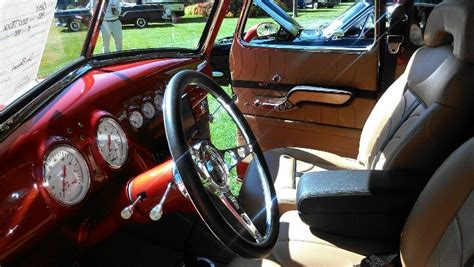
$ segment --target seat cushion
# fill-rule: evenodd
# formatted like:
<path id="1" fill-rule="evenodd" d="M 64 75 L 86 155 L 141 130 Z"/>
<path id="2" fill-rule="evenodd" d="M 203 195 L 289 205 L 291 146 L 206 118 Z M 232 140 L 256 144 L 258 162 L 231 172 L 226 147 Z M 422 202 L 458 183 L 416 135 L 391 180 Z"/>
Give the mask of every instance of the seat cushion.
<path id="1" fill-rule="evenodd" d="M 371 242 L 357 239 L 351 239 L 329 235 L 312 231 L 299 217 L 297 211 L 290 211 L 282 215 L 280 222 L 280 234 L 276 245 L 271 254 L 266 259 L 258 260 L 251 260 L 238 257 L 231 262 L 228 266 L 323 266 L 354 266 L 360 263 L 362 259 L 369 255 L 392 251 L 398 248 L 389 247 L 381 243 Z"/>
<path id="2" fill-rule="evenodd" d="M 266 151 L 264 154 L 273 179 L 275 183 L 275 187 L 280 207 L 280 215 L 287 211 L 296 209 L 296 186 L 300 177 L 306 172 L 315 171 L 338 170 L 351 170 L 364 169 L 365 167 L 353 159 L 343 157 L 327 152 L 310 149 L 291 147 L 286 148 L 279 148 Z M 252 162 L 249 167 L 248 172 L 256 172 L 257 170 Z"/>

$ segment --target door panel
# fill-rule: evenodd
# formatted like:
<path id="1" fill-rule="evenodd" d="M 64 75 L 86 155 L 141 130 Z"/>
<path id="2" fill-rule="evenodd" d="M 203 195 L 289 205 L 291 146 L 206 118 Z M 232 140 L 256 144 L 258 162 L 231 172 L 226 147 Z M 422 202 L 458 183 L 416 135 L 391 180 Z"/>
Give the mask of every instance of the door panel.
<path id="1" fill-rule="evenodd" d="M 233 89 L 237 97 L 237 104 L 249 121 L 264 150 L 285 146 L 297 146 L 318 149 L 336 153 L 342 156 L 356 157 L 361 130 L 376 101 L 377 81 L 378 49 L 363 53 L 320 52 L 244 46 L 239 40 L 234 39 L 230 56 L 230 61 Z M 331 89 L 339 89 L 352 93 L 353 97 L 350 101 L 342 105 L 330 105 L 304 102 L 287 111 L 283 111 L 272 109 L 263 109 L 255 105 L 255 97 L 283 97 L 293 88 L 299 85 L 305 85 L 316 86 Z"/>
<path id="2" fill-rule="evenodd" d="M 331 152 L 343 156 L 354 158 L 357 156 L 358 147 L 361 130 L 348 128 L 331 126 L 300 121 L 292 121 L 249 115 L 245 115 L 246 118 L 254 132 L 259 139 L 259 143 L 263 150 L 267 150 L 272 148 L 285 147 L 306 147 Z M 243 141 L 239 136 L 239 143 Z"/>
<path id="3" fill-rule="evenodd" d="M 355 53 L 319 52 L 300 51 L 282 50 L 269 48 L 244 46 L 239 40 L 234 40 L 231 50 L 230 59 L 230 67 L 233 82 L 246 81 L 254 81 L 271 83 L 273 77 L 276 73 L 281 76 L 280 84 L 311 84 L 322 85 L 330 87 L 345 87 L 370 91 L 377 91 L 377 78 L 378 48 L 375 48 L 371 51 L 363 54 Z"/>

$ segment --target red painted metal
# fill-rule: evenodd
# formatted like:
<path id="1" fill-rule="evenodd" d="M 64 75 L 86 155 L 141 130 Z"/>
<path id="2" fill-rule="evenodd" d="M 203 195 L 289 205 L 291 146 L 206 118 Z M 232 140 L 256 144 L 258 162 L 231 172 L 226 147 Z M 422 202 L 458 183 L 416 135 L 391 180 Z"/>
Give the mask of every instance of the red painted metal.
<path id="1" fill-rule="evenodd" d="M 136 200 L 136 199 L 139 194 L 146 193 L 146 198 L 137 205 L 137 212 L 148 220 L 149 213 L 153 207 L 159 203 L 168 185 L 173 179 L 173 168 L 174 164 L 172 160 L 169 160 L 150 170 L 136 177 L 129 182 L 128 189 L 129 199 L 131 196 L 130 203 Z M 164 214 L 174 211 L 193 212 L 194 210 L 192 205 L 179 191 L 176 187 L 173 187 L 164 205 Z"/>
<path id="2" fill-rule="evenodd" d="M 18 128 L 0 144 L 0 263 L 4 262 L 61 223 L 68 229 L 66 219 L 72 216 L 84 218 L 84 225 L 74 237 L 78 242 L 91 243 L 104 238 L 120 225 L 114 217 L 105 217 L 102 222 L 87 226 L 89 218 L 88 211 L 98 204 L 89 201 L 111 183 L 126 185 L 129 179 L 153 168 L 156 164 L 150 149 L 153 145 L 154 140 L 165 138 L 162 123 L 162 116 L 157 116 L 138 131 L 133 130 L 129 125 L 125 115 L 129 106 L 140 105 L 143 98 L 151 95 L 157 90 L 165 89 L 165 84 L 178 69 L 196 69 L 203 61 L 198 58 L 190 58 L 168 59 L 164 58 L 111 66 L 92 70 L 64 90 Z M 71 207 L 62 206 L 52 199 L 43 186 L 42 165 L 45 154 L 57 145 L 64 143 L 70 144 L 77 148 L 85 158 L 90 169 L 92 181 L 90 191 L 83 202 Z M 124 129 L 129 140 L 129 158 L 124 167 L 117 171 L 107 166 L 98 151 L 95 140 L 97 121 L 103 116 L 110 116 L 116 118 Z M 139 209 L 145 211 L 165 188 L 159 187 L 171 178 L 170 173 L 164 173 L 162 177 L 151 178 L 150 197 Z M 173 207 L 185 208 L 188 202 L 173 191 L 173 201 L 166 208 L 166 212 L 171 212 Z M 198 104 L 205 96 L 201 90 L 194 90 L 189 94 L 198 112 Z M 122 197 L 123 191 L 118 191 L 108 198 L 110 202 L 123 208 L 126 200 L 116 202 Z M 136 183 L 145 191 L 145 186 L 140 178 Z M 202 68 L 209 73 L 209 66 Z M 83 230 L 90 227 L 88 231 Z"/>
<path id="3" fill-rule="evenodd" d="M 243 39 L 244 41 L 249 42 L 258 36 L 257 31 L 258 25 L 260 24 L 255 24 L 257 25 L 253 25 L 246 33 Z"/>
<path id="4" fill-rule="evenodd" d="M 218 11 L 214 17 L 211 26 L 209 30 L 208 29 L 209 33 L 203 47 L 203 54 L 207 59 L 210 56 L 213 46 L 221 25 L 229 7 L 230 0 L 221 0 L 223 1 L 219 1 L 220 6 L 218 9 Z"/>

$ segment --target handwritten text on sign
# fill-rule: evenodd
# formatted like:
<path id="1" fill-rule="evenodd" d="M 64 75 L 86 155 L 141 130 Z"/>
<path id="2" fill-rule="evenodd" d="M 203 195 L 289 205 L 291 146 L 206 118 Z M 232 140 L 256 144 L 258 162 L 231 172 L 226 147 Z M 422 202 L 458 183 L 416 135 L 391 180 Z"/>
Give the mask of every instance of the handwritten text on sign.
<path id="1" fill-rule="evenodd" d="M 57 0 L 13 0 L 11 1 L 0 1 L 0 110 L 31 87 L 35 81 L 53 17 Z"/>

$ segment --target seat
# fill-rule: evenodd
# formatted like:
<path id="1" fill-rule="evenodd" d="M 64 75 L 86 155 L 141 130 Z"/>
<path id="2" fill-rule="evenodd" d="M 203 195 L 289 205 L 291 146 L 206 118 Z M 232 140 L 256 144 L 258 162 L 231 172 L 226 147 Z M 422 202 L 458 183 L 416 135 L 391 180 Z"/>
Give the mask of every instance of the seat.
<path id="1" fill-rule="evenodd" d="M 401 244 L 399 250 L 403 266 L 472 266 L 474 262 L 474 139 L 473 137 L 451 155 L 437 170 L 420 195 L 406 220 L 401 236 Z M 297 211 L 289 211 L 280 218 L 280 235 L 277 243 L 271 255 L 262 260 L 251 260 L 238 257 L 228 265 L 232 267 L 246 266 L 356 266 L 367 256 L 377 254 L 384 254 L 396 252 L 398 248 L 392 248 L 381 244 L 359 240 L 353 240 L 316 232 L 304 224 L 299 217 Z"/>
<path id="2" fill-rule="evenodd" d="M 466 129 L 472 126 L 474 109 L 471 107 L 474 99 L 474 44 L 472 1 L 460 1 L 455 2 L 447 1 L 436 8 L 428 20 L 424 37 L 426 46 L 417 50 L 409 61 L 406 71 L 389 87 L 379 100 L 364 125 L 360 139 L 358 155 L 356 159 L 345 158 L 331 153 L 316 150 L 292 147 L 269 150 L 265 155 L 274 180 L 281 211 L 295 209 L 295 192 L 299 177 L 304 173 L 310 171 L 367 169 L 424 172 L 428 178 L 444 159 L 468 137 Z M 256 168 L 250 163 L 248 173 L 256 172 Z"/>

